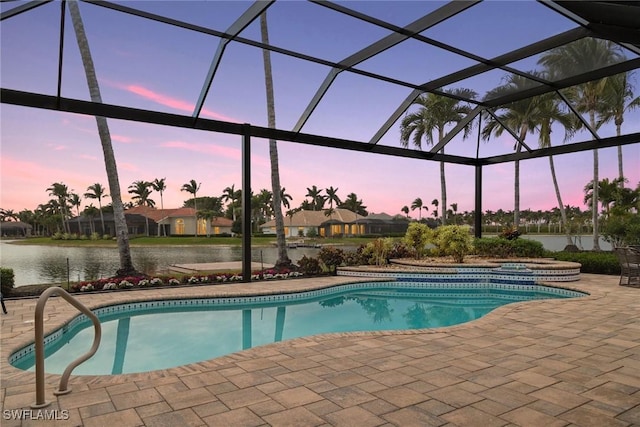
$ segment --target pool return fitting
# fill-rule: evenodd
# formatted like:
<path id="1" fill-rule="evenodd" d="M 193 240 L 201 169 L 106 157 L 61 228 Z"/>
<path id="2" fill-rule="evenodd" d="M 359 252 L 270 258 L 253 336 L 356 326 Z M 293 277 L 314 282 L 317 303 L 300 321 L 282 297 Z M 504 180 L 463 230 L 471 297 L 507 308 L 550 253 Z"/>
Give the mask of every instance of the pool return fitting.
<path id="1" fill-rule="evenodd" d="M 45 377 L 44 364 L 44 335 L 43 314 L 45 305 L 49 297 L 53 295 L 58 295 L 64 299 L 88 317 L 93 322 L 95 335 L 93 343 L 89 351 L 70 363 L 62 374 L 58 389 L 53 392 L 54 396 L 69 394 L 71 390 L 68 386 L 68 380 L 73 370 L 79 365 L 94 355 L 98 349 L 101 339 L 101 325 L 96 315 L 79 301 L 63 289 L 59 287 L 52 287 L 45 290 L 41 295 L 37 303 L 35 310 L 35 360 L 36 382 L 36 401 L 30 408 L 37 409 L 46 407 L 52 403 L 45 400 L 45 386 L 44 381 Z"/>

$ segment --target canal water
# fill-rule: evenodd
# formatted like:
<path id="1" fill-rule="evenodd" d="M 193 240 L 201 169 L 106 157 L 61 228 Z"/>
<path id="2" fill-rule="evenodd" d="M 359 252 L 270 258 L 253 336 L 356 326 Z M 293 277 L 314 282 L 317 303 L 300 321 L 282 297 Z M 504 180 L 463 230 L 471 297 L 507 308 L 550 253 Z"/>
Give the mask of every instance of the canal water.
<path id="1" fill-rule="evenodd" d="M 118 248 L 90 247 L 67 247 L 32 245 L 19 245 L 3 240 L 0 244 L 0 266 L 13 269 L 16 286 L 35 284 L 64 283 L 112 276 L 119 267 Z M 134 266 L 140 271 L 150 274 L 166 272 L 169 266 L 175 264 L 241 261 L 241 248 L 237 246 L 189 246 L 131 247 Z M 541 241 L 547 250 L 560 251 L 567 245 L 565 236 L 545 235 L 526 235 L 522 237 Z M 266 265 L 273 265 L 277 259 L 277 249 L 273 247 L 258 247 L 252 249 L 252 262 L 262 262 Z M 318 248 L 295 248 L 288 251 L 289 258 L 295 263 L 304 256 L 317 256 Z M 593 248 L 592 236 L 579 236 L 576 242 L 581 249 L 589 250 Z M 604 250 L 611 250 L 611 245 L 601 240 L 600 247 Z"/>
<path id="2" fill-rule="evenodd" d="M 15 285 L 20 286 L 34 284 L 63 283 L 94 279 L 112 276 L 119 267 L 119 260 L 117 248 L 93 247 L 67 247 L 13 244 L 9 241 L 0 241 L 0 266 L 13 269 L 15 277 Z M 132 259 L 137 270 L 150 274 L 166 272 L 169 266 L 175 264 L 241 261 L 241 247 L 211 245 L 213 246 L 189 246 L 131 247 Z M 258 247 L 252 249 L 252 261 L 258 263 L 262 262 L 266 265 L 273 265 L 277 259 L 277 249 L 273 247 Z M 297 262 L 304 255 L 317 257 L 318 249 L 312 248 L 298 248 L 287 251 L 292 262 Z"/>

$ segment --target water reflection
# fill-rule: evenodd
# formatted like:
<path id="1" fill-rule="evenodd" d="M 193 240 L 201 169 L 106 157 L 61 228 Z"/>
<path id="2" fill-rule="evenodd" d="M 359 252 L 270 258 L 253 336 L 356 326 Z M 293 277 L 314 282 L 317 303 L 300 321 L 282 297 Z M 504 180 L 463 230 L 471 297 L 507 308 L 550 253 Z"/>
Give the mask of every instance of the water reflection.
<path id="1" fill-rule="evenodd" d="M 406 321 L 409 328 L 418 329 L 426 327 L 428 323 L 428 315 L 427 311 L 422 303 L 416 303 L 407 309 L 403 316 Z"/>
<path id="2" fill-rule="evenodd" d="M 61 247 L 30 245 L 15 245 L 5 241 L 0 241 L 0 266 L 13 269 L 17 286 L 33 284 L 54 283 L 67 283 L 67 258 L 69 262 L 69 278 L 72 282 L 112 276 L 119 267 L 119 256 L 116 248 L 91 247 Z M 172 247 L 163 246 L 159 247 L 131 247 L 133 263 L 138 270 L 148 274 L 165 273 L 170 264 L 241 261 L 241 248 L 236 246 L 192 246 Z M 257 262 L 263 261 L 265 265 L 273 265 L 277 259 L 277 249 L 272 247 L 252 248 L 252 261 Z M 295 263 L 304 255 L 317 257 L 318 249 L 312 248 L 298 248 L 289 252 L 289 256 Z"/>

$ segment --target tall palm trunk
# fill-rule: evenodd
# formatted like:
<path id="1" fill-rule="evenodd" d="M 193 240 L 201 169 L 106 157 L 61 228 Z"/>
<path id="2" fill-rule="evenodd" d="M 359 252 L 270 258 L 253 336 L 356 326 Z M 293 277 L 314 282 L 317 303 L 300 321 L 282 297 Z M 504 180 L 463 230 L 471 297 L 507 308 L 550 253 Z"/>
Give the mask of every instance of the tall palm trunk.
<path id="1" fill-rule="evenodd" d="M 565 234 L 567 241 L 567 245 L 572 245 L 573 243 L 569 232 L 568 221 L 565 208 L 562 199 L 557 179 L 553 157 L 554 156 L 549 156 L 549 161 L 552 178 L 557 200 L 562 222 L 564 226 Z"/>
<path id="2" fill-rule="evenodd" d="M 618 171 L 620 180 L 619 184 L 621 188 L 624 187 L 623 159 L 622 147 L 620 144 L 617 148 L 618 166 Z M 621 137 L 621 128 L 622 122 L 621 118 L 616 118 L 615 122 L 616 128 L 616 133 L 617 137 Z"/>
<path id="3" fill-rule="evenodd" d="M 520 162 L 517 158 L 514 163 L 514 227 L 518 229 L 520 222 Z M 523 125 L 520 131 L 519 137 L 521 142 L 525 140 L 528 129 L 526 125 Z M 522 150 L 522 144 L 519 142 L 517 142 L 517 146 L 516 153 L 519 154 Z"/>
<path id="4" fill-rule="evenodd" d="M 99 198 L 98 200 L 100 212 L 101 224 L 102 230 L 101 228 L 101 233 L 102 235 L 106 234 L 105 228 L 104 217 L 102 208 L 101 203 L 101 199 Z"/>
<path id="5" fill-rule="evenodd" d="M 128 275 L 136 273 L 131 256 L 127 226 L 121 196 L 117 167 L 109 130 L 106 118 L 96 116 L 97 127 L 103 151 L 107 176 L 111 193 L 120 262 L 120 267 L 117 271 L 116 275 Z M 92 102 L 102 103 L 100 91 L 88 42 L 77 2 L 76 0 L 67 2 L 72 20 L 80 52 L 84 67 L 90 95 Z"/>
<path id="6" fill-rule="evenodd" d="M 597 148 L 593 150 L 593 182 L 592 205 L 593 239 L 593 251 L 600 251 L 601 249 L 599 245 L 599 235 L 598 212 L 598 204 L 599 160 L 598 150 Z M 592 108 L 589 113 L 590 119 L 590 123 L 593 129 L 596 129 L 595 117 L 595 113 Z"/>
<path id="7" fill-rule="evenodd" d="M 286 266 L 292 264 L 287 254 L 285 234 L 284 233 L 284 220 L 282 212 L 280 179 L 279 172 L 277 143 L 274 139 L 270 139 L 269 144 L 271 171 L 271 178 L 273 198 L 273 208 L 276 226 L 278 257 L 276 262 L 276 266 Z M 270 51 L 263 48 L 263 58 L 265 75 L 266 97 L 267 101 L 268 127 L 272 129 L 276 128 L 274 92 L 273 91 L 273 81 L 270 57 Z M 263 44 L 269 44 L 267 21 L 266 11 L 260 15 L 261 39 Z"/>
<path id="8" fill-rule="evenodd" d="M 160 236 L 160 229 L 162 229 L 162 235 L 166 237 L 166 230 L 163 224 L 158 224 L 158 236 Z M 163 197 L 163 193 L 164 192 L 160 191 L 161 203 L 161 207 L 162 213 L 164 216 Z"/>
<path id="9" fill-rule="evenodd" d="M 441 191 L 441 200 L 442 206 L 446 207 L 447 205 L 446 177 L 445 172 L 445 162 L 441 160 L 440 165 Z M 444 129 L 439 127 L 439 142 L 444 138 Z M 446 215 L 442 215 L 442 225 L 446 225 L 447 222 Z M 439 153 L 445 154 L 444 146 Z"/>

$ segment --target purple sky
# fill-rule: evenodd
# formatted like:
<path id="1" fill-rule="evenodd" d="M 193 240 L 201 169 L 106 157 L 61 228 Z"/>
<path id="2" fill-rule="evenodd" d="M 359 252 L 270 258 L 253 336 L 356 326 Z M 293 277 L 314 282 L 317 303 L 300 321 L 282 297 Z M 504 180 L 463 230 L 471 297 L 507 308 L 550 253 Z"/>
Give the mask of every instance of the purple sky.
<path id="1" fill-rule="evenodd" d="M 219 40 L 214 38 L 113 12 L 81 2 L 81 10 L 94 59 L 104 102 L 190 115 Z M 1 104 L 0 207 L 13 210 L 32 209 L 50 200 L 46 190 L 53 182 L 63 182 L 80 195 L 93 183 L 108 184 L 94 118 Z M 240 138 L 236 136 L 109 120 L 124 201 L 130 200 L 126 188 L 134 181 L 167 177 L 164 207 L 179 207 L 190 195 L 179 190 L 191 178 L 202 184 L 199 196 L 219 196 L 227 185 L 240 188 Z M 281 183 L 293 197 L 292 206 L 300 205 L 309 186 L 336 187 L 341 198 L 354 191 L 371 212 L 397 213 L 419 196 L 427 203 L 440 196 L 439 164 L 286 143 L 279 143 Z M 488 58 L 576 26 L 552 12 L 538 2 L 485 2 L 422 34 Z M 388 34 L 384 29 L 336 15 L 322 7 L 304 2 L 278 2 L 269 9 L 270 43 L 338 62 Z M 54 2 L 1 23 L 1 85 L 5 88 L 56 94 L 59 4 Z M 411 90 L 344 72 L 339 75 L 302 131 L 367 142 Z M 227 49 L 203 110 L 203 117 L 267 126 L 261 50 L 232 43 Z M 466 58 L 410 40 L 358 65 L 361 69 L 420 84 L 475 63 Z M 329 70 L 327 67 L 272 54 L 278 128 L 291 130 Z M 177 2 L 126 2 L 131 6 L 225 30 L 247 5 L 243 2 L 188 2 L 188 8 Z M 521 209 L 552 209 L 556 204 L 547 158 L 521 161 Z M 582 208 L 583 188 L 593 175 L 592 152 L 556 156 L 556 170 L 565 203 Z M 431 2 L 380 2 L 344 2 L 347 6 L 403 26 L 442 4 Z M 503 164 L 484 168 L 484 210 L 513 209 L 513 164 Z M 88 89 L 69 19 L 65 37 L 62 96 L 88 100 Z M 474 209 L 474 168 L 447 165 L 448 203 L 457 203 L 459 212 Z M 270 187 L 267 141 L 256 140 L 253 150 L 252 185 L 254 192 Z M 450 86 L 474 88 L 480 95 L 499 84 L 505 72 L 496 70 Z M 640 144 L 623 147 L 626 175 L 633 187 L 640 181 Z M 502 137 L 480 144 L 480 156 L 513 152 L 513 139 L 505 132 Z M 616 148 L 600 149 L 600 178 L 617 176 Z M 454 139 L 447 147 L 447 154 L 476 155 L 476 133 L 469 140 Z M 622 133 L 640 132 L 640 110 L 627 113 Z M 399 146 L 399 126 L 396 122 L 379 144 Z M 524 71 L 536 68 L 537 56 L 511 65 Z M 259 41 L 259 25 L 255 21 L 241 35 Z M 613 126 L 604 125 L 599 132 L 602 137 L 616 135 Z M 589 135 L 582 131 L 568 142 L 588 141 Z M 562 144 L 563 131 L 554 129 L 554 145 Z M 527 142 L 537 147 L 537 135 L 527 135 Z M 631 83 L 640 91 L 636 74 Z M 2 4 L 3 12 L 15 5 Z M 158 193 L 151 196 L 160 205 Z"/>

